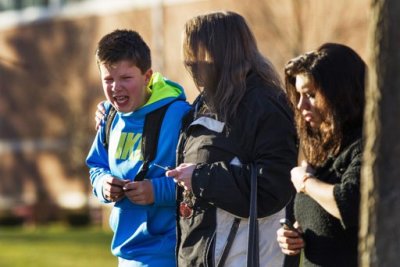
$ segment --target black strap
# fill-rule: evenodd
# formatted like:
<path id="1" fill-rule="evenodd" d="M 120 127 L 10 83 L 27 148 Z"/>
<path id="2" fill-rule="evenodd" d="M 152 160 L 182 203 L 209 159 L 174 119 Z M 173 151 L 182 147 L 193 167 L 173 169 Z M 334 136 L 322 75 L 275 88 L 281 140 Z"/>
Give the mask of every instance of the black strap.
<path id="1" fill-rule="evenodd" d="M 217 265 L 217 267 L 223 267 L 224 265 L 235 237 L 238 230 L 241 219 L 235 217 L 228 236 L 227 239 L 227 241 L 224 248 L 220 259 Z"/>
<path id="2" fill-rule="evenodd" d="M 177 101 L 177 99 L 145 115 L 144 126 L 142 134 L 141 149 L 141 154 L 143 157 L 143 164 L 140 170 L 135 177 L 134 181 L 140 181 L 144 180 L 146 174 L 149 168 L 149 164 L 155 157 L 157 153 L 157 149 L 159 134 L 161 127 L 162 122 L 166 112 L 169 107 L 173 102 Z M 107 151 L 108 150 L 112 121 L 113 121 L 117 112 L 113 106 L 110 106 L 106 116 L 106 124 L 104 128 L 104 137 L 103 144 Z"/>
<path id="3" fill-rule="evenodd" d="M 106 124 L 104 128 L 104 135 L 103 146 L 104 146 L 106 150 L 108 150 L 109 140 L 110 136 L 111 126 L 117 112 L 115 108 L 111 105 L 107 113 L 106 114 L 106 120 L 105 122 Z"/>
<path id="4" fill-rule="evenodd" d="M 257 215 L 257 170 L 255 164 L 250 164 L 250 176 L 251 181 L 250 208 L 249 220 L 248 241 L 247 267 L 259 267 L 259 233 Z M 223 250 L 222 255 L 216 267 L 223 267 L 224 265 L 237 232 L 240 222 L 240 218 L 235 218 L 228 236 L 227 241 Z"/>
<path id="5" fill-rule="evenodd" d="M 154 159 L 157 153 L 157 148 L 160 130 L 163 119 L 168 108 L 174 101 L 168 104 L 161 107 L 147 114 L 145 118 L 144 126 L 142 134 L 142 138 L 141 151 L 143 158 L 143 163 L 142 167 L 135 177 L 135 181 L 143 181 L 148 170 L 150 162 Z"/>
<path id="6" fill-rule="evenodd" d="M 251 178 L 251 187 L 250 204 L 249 227 L 248 251 L 247 258 L 247 266 L 255 267 L 259 267 L 259 233 L 257 215 L 257 170 L 255 164 L 250 164 Z"/>

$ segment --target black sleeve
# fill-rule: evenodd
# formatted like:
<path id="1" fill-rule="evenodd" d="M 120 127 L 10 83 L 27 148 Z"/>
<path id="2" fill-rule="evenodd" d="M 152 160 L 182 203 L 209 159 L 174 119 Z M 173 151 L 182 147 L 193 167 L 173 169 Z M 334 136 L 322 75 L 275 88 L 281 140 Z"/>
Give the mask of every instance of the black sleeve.
<path id="1" fill-rule="evenodd" d="M 261 115 L 253 113 L 248 114 L 243 126 L 243 132 L 244 139 L 251 143 L 251 156 L 256 164 L 258 173 L 258 217 L 264 217 L 275 213 L 284 208 L 294 194 L 295 191 L 290 179 L 290 170 L 297 164 L 297 153 L 296 136 L 293 121 L 288 119 L 286 114 L 271 105 L 269 112 L 261 112 Z M 231 165 L 227 162 L 215 162 L 208 164 L 199 164 L 193 173 L 192 180 L 192 187 L 195 196 L 203 198 L 208 202 L 237 216 L 244 217 L 249 217 L 250 181 L 250 170 L 245 166 L 241 168 L 236 166 Z M 263 103 L 265 106 L 269 103 Z"/>
<path id="2" fill-rule="evenodd" d="M 360 184 L 362 152 L 362 146 L 360 141 L 353 147 L 351 155 L 351 159 L 347 167 L 341 176 L 341 183 L 334 185 L 334 197 L 336 202 L 342 219 L 341 222 L 343 227 L 345 228 L 357 226 L 359 222 L 360 191 Z"/>

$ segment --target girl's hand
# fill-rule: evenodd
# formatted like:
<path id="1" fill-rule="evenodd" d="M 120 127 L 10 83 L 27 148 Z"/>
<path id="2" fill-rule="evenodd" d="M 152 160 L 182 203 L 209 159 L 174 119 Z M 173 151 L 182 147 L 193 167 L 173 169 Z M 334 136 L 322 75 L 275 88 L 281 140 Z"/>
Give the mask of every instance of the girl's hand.
<path id="1" fill-rule="evenodd" d="M 282 226 L 277 232 L 277 240 L 280 247 L 283 253 L 287 255 L 295 255 L 299 254 L 304 247 L 304 241 L 302 237 L 301 236 L 301 229 L 298 224 L 297 221 L 294 225 L 294 226 L 296 230 L 292 230 L 286 229 Z"/>
<path id="2" fill-rule="evenodd" d="M 174 181 L 180 186 L 184 187 L 184 189 L 189 191 L 192 189 L 191 182 L 192 175 L 196 165 L 192 163 L 184 163 L 173 169 L 166 172 L 166 176 L 170 177 L 174 177 Z"/>
<path id="3" fill-rule="evenodd" d="M 105 116 L 106 111 L 104 106 L 104 102 L 106 101 L 102 101 L 98 103 L 96 112 L 95 113 L 95 128 L 97 131 L 100 126 L 103 120 Z"/>
<path id="4" fill-rule="evenodd" d="M 301 192 L 302 190 L 302 188 L 306 175 L 312 176 L 315 171 L 314 170 L 306 161 L 302 161 L 301 165 L 296 167 L 291 170 L 291 180 L 297 192 Z"/>

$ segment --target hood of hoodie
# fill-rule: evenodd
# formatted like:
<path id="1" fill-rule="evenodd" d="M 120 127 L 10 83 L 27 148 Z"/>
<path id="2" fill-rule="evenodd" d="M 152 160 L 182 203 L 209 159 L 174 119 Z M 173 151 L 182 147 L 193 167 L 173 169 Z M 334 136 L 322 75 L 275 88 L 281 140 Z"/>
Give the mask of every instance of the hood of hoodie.
<path id="1" fill-rule="evenodd" d="M 152 76 L 149 82 L 148 86 L 151 91 L 151 95 L 147 103 L 141 108 L 146 108 L 151 105 L 158 102 L 163 101 L 162 105 L 171 101 L 176 100 L 174 99 L 186 100 L 183 88 L 178 84 L 167 79 L 157 72 L 155 72 Z"/>
<path id="2" fill-rule="evenodd" d="M 126 113 L 124 114 L 129 115 L 135 112 L 138 116 L 142 116 L 171 102 L 177 100 L 187 100 L 184 92 L 183 87 L 178 84 L 167 79 L 159 73 L 155 72 L 152 76 L 149 82 L 148 87 L 151 91 L 151 95 L 145 105 L 144 105 L 138 109 L 131 113 Z"/>

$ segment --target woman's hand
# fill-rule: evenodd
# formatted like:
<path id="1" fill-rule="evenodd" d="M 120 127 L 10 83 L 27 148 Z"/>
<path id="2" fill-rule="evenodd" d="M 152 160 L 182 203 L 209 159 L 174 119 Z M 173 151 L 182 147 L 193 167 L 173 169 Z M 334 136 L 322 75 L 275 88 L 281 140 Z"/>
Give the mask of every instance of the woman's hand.
<path id="1" fill-rule="evenodd" d="M 291 180 L 297 192 L 302 192 L 303 183 L 305 182 L 305 176 L 311 176 L 313 175 L 315 171 L 306 161 L 302 161 L 301 165 L 296 167 L 291 170 Z"/>
<path id="2" fill-rule="evenodd" d="M 335 184 L 326 183 L 314 177 L 314 170 L 307 163 L 303 161 L 301 166 L 296 167 L 291 170 L 291 179 L 294 186 L 297 192 L 301 192 L 307 195 L 313 199 L 323 208 L 329 213 L 333 216 L 341 220 L 342 218 L 337 204 L 335 199 L 334 192 L 334 188 Z"/>
<path id="3" fill-rule="evenodd" d="M 184 187 L 184 189 L 189 191 L 192 189 L 191 182 L 192 175 L 196 165 L 192 163 L 184 163 L 173 169 L 166 172 L 166 176 L 170 177 L 174 177 L 174 181 L 180 186 Z"/>
<path id="4" fill-rule="evenodd" d="M 300 253 L 302 248 L 304 248 L 304 241 L 302 237 L 301 236 L 301 229 L 299 225 L 296 220 L 296 222 L 294 225 L 295 230 L 290 230 L 283 227 L 279 228 L 277 232 L 277 240 L 281 249 L 284 254 L 289 255 L 296 255 Z"/>
<path id="5" fill-rule="evenodd" d="M 96 112 L 95 113 L 95 128 L 97 131 L 100 126 L 103 120 L 105 116 L 106 111 L 104 106 L 104 102 L 106 101 L 102 101 L 98 103 Z"/>

